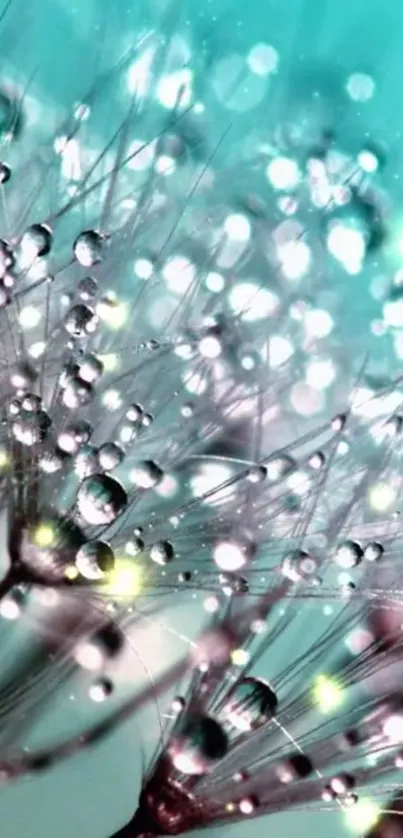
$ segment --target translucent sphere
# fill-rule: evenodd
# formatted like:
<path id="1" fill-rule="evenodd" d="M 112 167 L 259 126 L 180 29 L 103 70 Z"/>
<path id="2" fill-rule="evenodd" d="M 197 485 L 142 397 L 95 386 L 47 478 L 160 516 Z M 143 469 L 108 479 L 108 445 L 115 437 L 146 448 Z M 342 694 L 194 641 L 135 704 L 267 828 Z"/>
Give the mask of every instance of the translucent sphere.
<path id="1" fill-rule="evenodd" d="M 77 420 L 72 423 L 68 425 L 68 429 L 74 434 L 76 438 L 80 443 L 84 443 L 88 442 L 93 432 L 93 428 L 89 422 L 85 420 Z"/>
<path id="2" fill-rule="evenodd" d="M 228 596 L 234 594 L 246 594 L 249 590 L 249 585 L 247 579 L 241 576 L 230 573 L 220 573 L 219 580 L 223 590 Z"/>
<path id="3" fill-rule="evenodd" d="M 126 543 L 125 548 L 126 553 L 131 556 L 136 556 L 143 552 L 145 545 L 143 540 L 139 537 L 135 537 Z"/>
<path id="4" fill-rule="evenodd" d="M 173 560 L 174 556 L 174 549 L 172 544 L 168 541 L 159 541 L 152 545 L 150 552 L 150 558 L 157 564 L 161 565 L 165 565 L 169 563 Z"/>
<path id="5" fill-rule="evenodd" d="M 11 176 L 11 170 L 9 166 L 5 163 L 4 162 L 0 162 L 0 183 L 3 184 L 7 183 L 10 180 Z"/>
<path id="6" fill-rule="evenodd" d="M 163 478 L 164 474 L 163 470 L 152 460 L 144 460 L 137 464 L 130 472 L 130 479 L 138 488 L 147 489 L 151 489 L 156 487 L 160 483 Z"/>
<path id="7" fill-rule="evenodd" d="M 190 775 L 201 775 L 213 768 L 215 762 L 221 759 L 226 755 L 228 747 L 228 739 L 221 725 L 212 718 L 203 716 L 187 719 L 184 723 L 177 737 L 171 745 L 169 751 L 173 764 L 177 770 Z"/>
<path id="8" fill-rule="evenodd" d="M 102 669 L 106 663 L 106 659 L 101 648 L 99 648 L 98 644 L 91 639 L 79 641 L 73 652 L 73 655 L 77 664 L 84 669 L 90 671 L 97 671 Z"/>
<path id="9" fill-rule="evenodd" d="M 12 249 L 8 242 L 0 238 L 0 277 L 4 279 L 6 272 L 14 266 L 15 261 L 15 257 Z"/>
<path id="10" fill-rule="evenodd" d="M 113 569 L 115 559 L 113 551 L 109 544 L 101 540 L 94 540 L 83 545 L 77 553 L 75 562 L 77 568 L 82 576 L 91 581 L 95 581 L 104 578 L 105 574 L 109 572 Z"/>
<path id="11" fill-rule="evenodd" d="M 297 551 L 284 558 L 281 564 L 281 571 L 284 576 L 294 582 L 311 577 L 317 571 L 318 565 L 317 561 L 314 558 L 304 551 Z"/>
<path id="12" fill-rule="evenodd" d="M 113 691 L 113 684 L 111 680 L 107 678 L 99 678 L 92 684 L 89 690 L 89 696 L 94 702 L 101 703 L 109 698 Z"/>
<path id="13" fill-rule="evenodd" d="M 11 269 L 10 269 L 5 272 L 5 273 L 2 279 L 2 284 L 4 288 L 8 290 L 8 291 L 14 287 L 16 281 L 16 277 L 15 273 L 13 273 Z"/>
<path id="14" fill-rule="evenodd" d="M 126 412 L 126 417 L 129 422 L 135 422 L 139 421 L 142 417 L 144 412 L 142 406 L 138 404 L 131 404 Z"/>
<path id="15" fill-rule="evenodd" d="M 313 765 L 310 759 L 305 754 L 297 753 L 292 755 L 285 761 L 279 764 L 276 771 L 276 773 L 281 783 L 287 784 L 307 777 L 313 772 Z"/>
<path id="16" fill-rule="evenodd" d="M 125 641 L 124 635 L 118 626 L 112 622 L 101 627 L 95 634 L 93 638 L 103 649 L 106 657 L 111 659 L 119 655 L 124 647 Z"/>
<path id="17" fill-rule="evenodd" d="M 93 309 L 84 304 L 76 304 L 70 308 L 65 317 L 64 322 L 64 327 L 66 330 L 72 337 L 82 339 L 93 333 L 97 327 L 98 319 Z"/>
<path id="18" fill-rule="evenodd" d="M 172 700 L 171 707 L 172 711 L 176 713 L 182 713 L 185 708 L 186 704 L 185 699 L 181 696 L 177 696 Z"/>
<path id="19" fill-rule="evenodd" d="M 68 386 L 71 382 L 75 380 L 79 374 L 79 368 L 78 364 L 74 361 L 70 359 L 62 365 L 61 370 L 59 377 L 59 384 L 62 389 Z"/>
<path id="20" fill-rule="evenodd" d="M 46 583 L 53 584 L 64 580 L 66 569 L 74 564 L 76 554 L 85 541 L 83 534 L 78 526 L 68 518 L 63 518 L 52 512 L 45 515 L 23 531 L 20 535 L 20 541 L 15 540 L 16 550 L 16 557 L 35 577 Z"/>
<path id="21" fill-rule="evenodd" d="M 75 455 L 79 450 L 80 446 L 80 442 L 76 438 L 74 433 L 67 429 L 60 433 L 57 438 L 57 444 L 58 448 L 63 454 L 70 455 Z"/>
<path id="22" fill-rule="evenodd" d="M 341 431 L 345 426 L 347 420 L 347 416 L 344 414 L 338 414 L 332 419 L 331 426 L 333 430 L 337 433 Z"/>
<path id="23" fill-rule="evenodd" d="M 261 465 L 256 465 L 251 467 L 247 474 L 247 478 L 249 482 L 254 484 L 263 482 L 267 476 L 267 470 L 265 466 Z"/>
<path id="24" fill-rule="evenodd" d="M 247 732 L 255 729 L 266 723 L 275 715 L 277 707 L 277 696 L 267 682 L 253 677 L 242 678 L 231 692 L 227 703 L 224 708 L 224 715 L 231 725 L 241 732 Z"/>
<path id="25" fill-rule="evenodd" d="M 47 255 L 50 251 L 52 243 L 52 231 L 46 224 L 34 224 L 28 228 L 22 237 L 20 246 L 23 253 L 29 258 L 33 259 Z"/>
<path id="26" fill-rule="evenodd" d="M 296 468 L 296 463 L 294 459 L 287 455 L 279 455 L 281 456 L 275 457 L 266 464 L 266 472 L 268 480 L 275 482 L 283 479 L 291 473 Z"/>
<path id="27" fill-rule="evenodd" d="M 346 570 L 353 568 L 361 562 L 363 555 L 363 551 L 360 545 L 356 542 L 350 540 L 346 540 L 338 545 L 335 553 L 334 560 L 337 565 L 343 569 Z"/>
<path id="28" fill-rule="evenodd" d="M 124 451 L 117 443 L 111 442 L 103 444 L 98 450 L 98 461 L 101 468 L 106 471 L 110 471 L 119 466 L 123 462 L 124 456 Z"/>
<path id="29" fill-rule="evenodd" d="M 33 446 L 44 439 L 51 423 L 50 416 L 44 411 L 33 412 L 21 409 L 19 413 L 12 424 L 11 428 L 13 437 L 22 445 L 29 447 Z"/>
<path id="30" fill-rule="evenodd" d="M 23 398 L 21 404 L 21 409 L 31 412 L 38 412 L 41 408 L 42 402 L 40 397 L 35 394 L 30 393 L 26 393 Z"/>
<path id="31" fill-rule="evenodd" d="M 75 648 L 73 654 L 79 666 L 89 671 L 94 671 L 102 669 L 108 662 L 119 656 L 124 647 L 124 636 L 118 627 L 111 623 L 104 626 L 90 637 L 79 642 Z"/>
<path id="32" fill-rule="evenodd" d="M 344 796 L 353 789 L 355 784 L 354 777 L 350 774 L 344 773 L 340 773 L 332 778 L 329 785 L 332 790 L 336 796 Z"/>
<path id="33" fill-rule="evenodd" d="M 259 804 L 258 800 L 255 796 L 248 796 L 241 799 L 239 803 L 239 809 L 242 814 L 247 815 L 252 815 L 256 810 Z"/>
<path id="34" fill-rule="evenodd" d="M 83 519 L 89 524 L 95 526 L 109 525 L 122 513 L 126 506 L 127 502 L 127 494 L 120 482 L 113 478 L 107 474 L 97 474 L 88 477 L 84 480 L 79 488 L 76 501 L 78 510 Z"/>
<path id="35" fill-rule="evenodd" d="M 190 418 L 194 415 L 194 406 L 192 403 L 188 402 L 182 405 L 180 409 L 181 415 L 185 418 L 189 419 Z"/>
<path id="36" fill-rule="evenodd" d="M 58 448 L 64 453 L 68 455 L 74 455 L 78 453 L 82 445 L 88 442 L 92 434 L 92 426 L 85 420 L 77 420 L 67 425 L 64 430 L 59 435 L 57 439 Z"/>
<path id="37" fill-rule="evenodd" d="M 38 374 L 31 364 L 23 361 L 18 363 L 15 368 L 11 371 L 10 380 L 11 385 L 17 390 L 31 390 L 37 378 Z"/>
<path id="38" fill-rule="evenodd" d="M 49 450 L 43 450 L 40 454 L 38 463 L 40 470 L 46 474 L 54 474 L 62 468 L 63 464 L 63 459 L 57 451 Z"/>
<path id="39" fill-rule="evenodd" d="M 88 276 L 80 280 L 78 287 L 78 294 L 81 299 L 85 301 L 88 301 L 92 299 L 96 296 L 98 289 L 98 284 L 96 279 L 92 277 Z"/>
<path id="40" fill-rule="evenodd" d="M 350 200 L 340 207 L 334 208 L 328 216 L 329 220 L 327 229 L 331 231 L 338 227 L 346 232 L 352 231 L 361 238 L 362 244 L 358 254 L 362 259 L 365 255 L 366 250 L 376 250 L 383 242 L 385 234 L 384 223 L 381 212 L 373 197 L 353 187 L 350 191 Z M 333 255 L 340 256 L 341 261 L 349 261 L 354 254 L 354 250 L 351 254 L 341 252 Z M 346 238 L 346 245 L 355 241 Z M 329 245 L 329 234 L 328 236 L 328 247 Z"/>
<path id="41" fill-rule="evenodd" d="M 27 591 L 20 587 L 14 587 L 0 602 L 0 616 L 4 619 L 12 621 L 18 619 L 27 603 Z"/>
<path id="42" fill-rule="evenodd" d="M 74 473 L 82 480 L 90 476 L 97 474 L 99 470 L 99 466 L 96 447 L 86 444 L 82 444 L 78 452 L 75 457 L 74 464 Z"/>
<path id="43" fill-rule="evenodd" d="M 84 355 L 79 364 L 79 375 L 82 380 L 92 384 L 99 380 L 102 375 L 104 369 L 103 364 L 97 356 L 91 353 Z"/>
<path id="44" fill-rule="evenodd" d="M 22 404 L 21 400 L 16 398 L 11 398 L 8 404 L 8 412 L 10 416 L 14 416 L 18 415 L 21 409 L 22 405 Z"/>
<path id="45" fill-rule="evenodd" d="M 336 795 L 329 784 L 325 785 L 322 791 L 321 796 L 322 800 L 326 803 L 330 803 L 336 799 Z"/>
<path id="46" fill-rule="evenodd" d="M 74 244 L 73 248 L 74 256 L 81 265 L 85 267 L 90 267 L 98 263 L 102 260 L 105 246 L 105 237 L 94 230 L 86 230 L 79 234 Z"/>
<path id="47" fill-rule="evenodd" d="M 319 470 L 323 468 L 326 462 L 325 456 L 322 451 L 317 451 L 310 457 L 309 461 L 309 465 L 315 470 Z"/>
<path id="48" fill-rule="evenodd" d="M 365 546 L 364 553 L 364 559 L 367 561 L 375 562 L 380 560 L 384 553 L 384 549 L 381 543 L 377 542 L 370 542 Z"/>
<path id="49" fill-rule="evenodd" d="M 93 388 L 90 383 L 82 380 L 81 378 L 77 377 L 66 386 L 63 391 L 61 397 L 63 403 L 68 409 L 73 410 L 86 405 L 89 404 L 93 397 Z"/>
<path id="50" fill-rule="evenodd" d="M 9 142 L 20 135 L 22 127 L 24 123 L 24 109 L 22 103 L 22 98 L 19 91 L 11 89 L 9 85 L 5 86 L 0 91 L 0 135 L 3 141 Z"/>

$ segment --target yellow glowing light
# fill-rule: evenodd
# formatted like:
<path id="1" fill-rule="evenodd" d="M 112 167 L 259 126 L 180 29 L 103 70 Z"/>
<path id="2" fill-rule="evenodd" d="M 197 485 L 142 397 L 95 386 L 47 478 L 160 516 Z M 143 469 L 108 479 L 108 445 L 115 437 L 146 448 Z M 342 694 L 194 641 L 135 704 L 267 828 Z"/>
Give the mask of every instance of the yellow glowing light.
<path id="1" fill-rule="evenodd" d="M 67 579 L 71 581 L 73 581 L 79 576 L 79 572 L 77 569 L 74 565 L 70 565 L 65 569 L 64 574 Z"/>
<path id="2" fill-rule="evenodd" d="M 113 353 L 109 353 L 107 354 L 99 355 L 99 359 L 103 365 L 104 371 L 108 373 L 113 372 L 117 370 L 119 366 L 119 359 L 117 355 Z"/>
<path id="3" fill-rule="evenodd" d="M 381 814 L 380 806 L 374 801 L 369 799 L 359 799 L 354 806 L 346 808 L 344 813 L 347 826 L 352 831 L 362 834 L 366 834 L 369 830 L 375 826 Z"/>
<path id="4" fill-rule="evenodd" d="M 313 691 L 313 697 L 315 702 L 318 706 L 320 711 L 324 713 L 330 713 L 339 707 L 343 699 L 343 691 L 341 685 L 332 678 L 326 675 L 319 675 L 315 681 Z"/>
<path id="5" fill-rule="evenodd" d="M 236 649 L 232 652 L 231 657 L 232 663 L 236 666 L 243 666 L 247 664 L 249 660 L 249 655 L 246 650 L 239 648 L 241 649 Z"/>
<path id="6" fill-rule="evenodd" d="M 225 807 L 227 812 L 230 813 L 234 812 L 235 808 L 235 807 L 234 803 L 230 802 L 228 803 L 227 803 Z"/>
<path id="7" fill-rule="evenodd" d="M 120 597 L 129 599 L 137 595 L 141 589 L 141 571 L 139 567 L 130 561 L 124 560 L 118 560 L 111 572 L 107 575 L 106 586 L 107 592 L 112 596 Z"/>
<path id="8" fill-rule="evenodd" d="M 48 524 L 40 524 L 36 529 L 34 533 L 34 542 L 37 547 L 45 549 L 50 547 L 54 544 L 55 540 L 55 534 L 54 530 L 52 526 Z"/>
<path id="9" fill-rule="evenodd" d="M 369 505 L 377 512 L 385 512 L 396 502 L 396 492 L 391 486 L 384 482 L 380 482 L 371 487 L 368 494 Z"/>
<path id="10" fill-rule="evenodd" d="M 126 302 L 120 301 L 115 298 L 107 298 L 109 300 L 101 301 L 97 307 L 97 313 L 100 319 L 111 329 L 116 331 L 121 329 L 126 323 L 128 316 L 128 306 Z"/>

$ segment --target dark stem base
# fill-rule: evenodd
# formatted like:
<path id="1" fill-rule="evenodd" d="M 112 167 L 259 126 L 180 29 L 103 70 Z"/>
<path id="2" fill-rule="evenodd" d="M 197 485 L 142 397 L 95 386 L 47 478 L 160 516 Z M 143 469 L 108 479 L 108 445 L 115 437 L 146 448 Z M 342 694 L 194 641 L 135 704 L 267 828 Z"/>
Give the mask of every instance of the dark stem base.
<path id="1" fill-rule="evenodd" d="M 144 838 L 153 838 L 158 834 L 154 831 L 153 827 L 146 813 L 140 809 L 138 809 L 131 820 L 117 832 L 113 834 L 110 838 L 139 838 L 139 836 L 144 836 Z"/>
<path id="2" fill-rule="evenodd" d="M 138 807 L 131 821 L 119 831 L 113 834 L 110 838 L 155 838 L 155 836 L 176 836 L 192 830 L 203 823 L 202 810 L 193 797 L 182 786 L 171 778 L 171 768 L 169 762 L 165 757 L 162 757 L 144 787 L 141 793 Z"/>
<path id="3" fill-rule="evenodd" d="M 0 581 L 0 601 L 9 594 L 14 586 L 19 583 L 18 575 L 12 567 L 7 572 L 5 576 Z"/>

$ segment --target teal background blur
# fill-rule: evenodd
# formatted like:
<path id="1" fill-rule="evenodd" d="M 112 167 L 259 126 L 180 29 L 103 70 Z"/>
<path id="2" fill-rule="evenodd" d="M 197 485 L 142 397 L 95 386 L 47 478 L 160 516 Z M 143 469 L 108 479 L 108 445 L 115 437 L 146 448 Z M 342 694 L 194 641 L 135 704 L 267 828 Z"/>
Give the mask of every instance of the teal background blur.
<path id="1" fill-rule="evenodd" d="M 349 137 L 359 137 L 368 132 L 385 143 L 389 157 L 386 184 L 396 206 L 401 203 L 403 42 L 403 2 L 396 0 L 192 0 L 174 0 L 168 24 L 190 36 L 196 56 L 198 48 L 206 63 L 204 83 L 208 88 L 211 73 L 205 54 L 206 37 L 214 54 L 246 53 L 258 40 L 274 45 L 280 57 L 279 72 L 273 85 L 250 111 L 230 113 L 217 105 L 214 118 L 224 127 L 231 118 L 238 139 L 246 138 L 255 126 L 268 119 L 272 127 L 289 103 L 303 102 L 310 88 L 307 78 L 315 78 L 336 110 L 338 127 Z M 52 132 L 53 116 L 60 116 L 80 100 L 98 72 L 118 59 L 138 33 L 149 28 L 161 31 L 161 16 L 166 14 L 167 0 L 18 0 L 11 5 L 0 28 L 2 66 L 4 74 L 24 87 L 28 82 L 44 131 Z M 158 713 L 154 706 L 116 732 L 107 742 L 40 777 L 0 791 L 0 836 L 7 838 L 105 838 L 129 817 L 135 805 L 144 754 L 150 752 L 158 734 Z M 155 675 L 187 647 L 186 636 L 197 632 L 195 613 L 202 621 L 202 604 L 186 595 L 167 608 L 159 620 L 132 634 L 130 650 L 116 675 L 125 691 Z M 213 833 L 263 838 L 269 835 L 334 838 L 344 833 L 340 814 L 298 813 L 254 821 Z M 86 710 L 78 682 L 60 696 L 59 704 L 41 724 L 52 739 L 52 724 L 55 732 L 77 730 L 86 723 Z M 376 96 L 365 105 L 346 104 L 342 88 L 351 72 L 369 73 L 376 82 Z M 122 90 L 107 89 L 110 109 L 125 107 Z M 103 125 L 98 126 L 101 145 Z"/>

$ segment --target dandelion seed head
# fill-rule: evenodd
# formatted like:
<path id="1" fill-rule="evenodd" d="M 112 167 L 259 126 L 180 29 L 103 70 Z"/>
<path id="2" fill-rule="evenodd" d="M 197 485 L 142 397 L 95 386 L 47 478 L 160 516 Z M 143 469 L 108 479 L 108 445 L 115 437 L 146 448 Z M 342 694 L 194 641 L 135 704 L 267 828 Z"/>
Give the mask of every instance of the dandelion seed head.
<path id="1" fill-rule="evenodd" d="M 0 165 L 0 283 L 1 381 L 0 497 L 5 518 L 4 578 L 0 581 L 2 630 L 27 632 L 27 642 L 44 646 L 43 662 L 36 653 L 9 679 L 7 667 L 0 678 L 0 740 L 7 742 L 7 780 L 42 771 L 113 733 L 123 719 L 154 710 L 158 725 L 141 723 L 138 744 L 155 735 L 155 758 L 141 779 L 140 815 L 161 834 L 173 834 L 277 812 L 331 808 L 353 818 L 364 833 L 376 822 L 365 815 L 367 785 L 382 795 L 387 775 L 399 767 L 401 610 L 399 584 L 401 435 L 399 222 L 394 190 L 393 128 L 386 151 L 373 135 L 371 111 L 380 82 L 362 72 L 332 73 L 327 63 L 311 70 L 309 56 L 294 70 L 273 30 L 273 44 L 222 39 L 219 21 L 200 16 L 197 33 L 179 8 L 158 33 L 153 12 L 139 26 L 134 8 L 128 17 L 126 38 L 107 20 L 99 76 L 71 92 L 72 108 L 46 101 L 42 71 L 31 83 L 24 69 L 20 91 L 0 84 L 0 133 L 4 140 Z M 77 708 L 74 733 L 41 723 L 34 732 L 42 746 L 24 751 L 31 706 L 54 710 L 67 683 L 66 699 Z M 283 67 L 290 81 L 286 98 L 279 96 Z"/>

